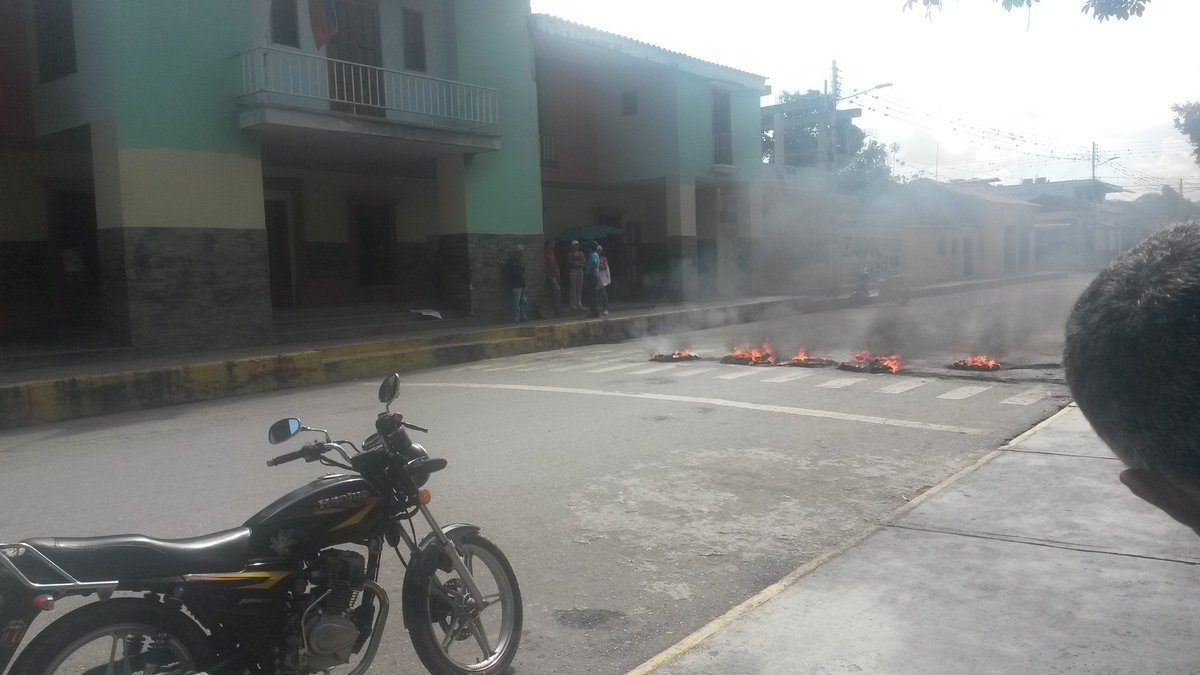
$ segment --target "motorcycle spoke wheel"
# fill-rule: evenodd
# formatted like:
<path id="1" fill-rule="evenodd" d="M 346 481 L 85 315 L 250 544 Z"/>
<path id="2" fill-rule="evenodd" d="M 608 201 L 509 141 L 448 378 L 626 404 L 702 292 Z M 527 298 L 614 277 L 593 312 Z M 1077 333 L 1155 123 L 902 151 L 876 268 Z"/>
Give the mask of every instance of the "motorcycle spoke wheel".
<path id="1" fill-rule="evenodd" d="M 455 675 L 500 673 L 511 663 L 519 643 L 522 618 L 521 599 L 516 579 L 507 560 L 495 545 L 478 535 L 468 535 L 457 543 L 465 564 L 481 593 L 481 598 L 472 599 L 466 585 L 456 572 L 446 574 L 440 571 L 430 580 L 424 609 L 427 619 L 413 626 L 410 632 L 414 646 L 423 663 L 433 673 Z M 448 612 L 438 615 L 433 613 L 448 608 Z"/>
<path id="2" fill-rule="evenodd" d="M 50 625 L 32 641 L 14 665 L 13 673 L 35 672 L 41 675 L 182 675 L 202 670 L 211 661 L 211 647 L 205 634 L 185 615 L 148 600 L 123 598 L 86 605 L 65 615 Z"/>

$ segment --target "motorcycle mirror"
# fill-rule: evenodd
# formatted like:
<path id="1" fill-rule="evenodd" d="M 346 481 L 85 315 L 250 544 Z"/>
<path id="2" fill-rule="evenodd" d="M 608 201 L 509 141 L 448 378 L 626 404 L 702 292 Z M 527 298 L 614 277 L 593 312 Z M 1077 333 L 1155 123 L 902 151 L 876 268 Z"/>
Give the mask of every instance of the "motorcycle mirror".
<path id="1" fill-rule="evenodd" d="M 301 431 L 302 426 L 299 419 L 293 418 L 286 418 L 278 421 L 269 428 L 268 435 L 268 439 L 271 444 L 278 444 L 291 438 Z"/>
<path id="2" fill-rule="evenodd" d="M 379 401 L 383 403 L 388 404 L 395 400 L 398 396 L 399 388 L 399 378 L 398 374 L 394 373 L 385 378 L 380 387 L 379 392 Z"/>

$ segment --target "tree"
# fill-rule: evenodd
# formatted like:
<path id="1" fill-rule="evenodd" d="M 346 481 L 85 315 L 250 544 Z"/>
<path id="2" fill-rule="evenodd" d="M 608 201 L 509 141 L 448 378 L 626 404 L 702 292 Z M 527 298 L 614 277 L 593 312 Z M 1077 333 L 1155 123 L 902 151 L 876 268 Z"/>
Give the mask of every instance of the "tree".
<path id="1" fill-rule="evenodd" d="M 828 118 L 830 102 L 828 96 L 816 90 L 804 92 L 791 92 L 784 90 L 779 97 L 779 104 L 791 104 L 789 110 L 784 113 L 785 124 L 783 130 L 775 129 L 770 133 L 764 132 L 762 136 L 762 154 L 764 161 L 771 161 L 775 154 L 775 142 L 782 136 L 784 144 L 786 164 L 790 166 L 813 167 L 820 166 L 819 125 Z M 839 120 L 833 134 L 833 155 L 835 168 L 843 166 L 863 148 L 866 136 L 863 131 L 848 121 Z"/>
<path id="2" fill-rule="evenodd" d="M 1176 114 L 1174 125 L 1181 133 L 1187 136 L 1194 147 L 1193 153 L 1198 164 L 1200 164 L 1200 102 L 1190 102 L 1176 105 L 1171 108 Z"/>
<path id="3" fill-rule="evenodd" d="M 1134 16 L 1142 16 L 1146 6 L 1151 0 L 1086 0 L 1081 11 L 1085 13 L 1091 12 L 1094 18 L 1101 22 L 1109 19 L 1117 19 L 1126 20 Z M 943 5 L 942 0 L 906 0 L 904 7 L 908 10 L 919 2 L 926 8 L 928 14 L 935 8 L 941 9 Z M 1003 7 L 1007 10 L 1024 7 L 1031 7 L 1040 0 L 992 0 L 1002 2 Z"/>
<path id="4" fill-rule="evenodd" d="M 888 149 L 884 144 L 874 139 L 869 139 L 859 152 L 852 156 L 847 164 L 838 172 L 838 187 L 845 192 L 863 192 L 876 190 L 893 181 L 893 176 L 890 164 Z"/>

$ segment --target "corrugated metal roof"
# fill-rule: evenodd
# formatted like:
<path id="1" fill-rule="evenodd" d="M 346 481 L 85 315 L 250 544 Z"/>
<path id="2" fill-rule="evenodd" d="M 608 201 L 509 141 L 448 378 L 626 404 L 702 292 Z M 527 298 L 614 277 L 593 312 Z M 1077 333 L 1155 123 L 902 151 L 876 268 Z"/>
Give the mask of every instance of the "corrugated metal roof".
<path id="1" fill-rule="evenodd" d="M 533 14 L 535 29 L 549 35 L 553 35 L 574 41 L 619 52 L 629 56 L 663 64 L 672 65 L 701 76 L 717 79 L 731 80 L 749 88 L 761 89 L 765 87 L 766 77 L 694 57 L 614 33 L 594 28 L 546 14 Z"/>

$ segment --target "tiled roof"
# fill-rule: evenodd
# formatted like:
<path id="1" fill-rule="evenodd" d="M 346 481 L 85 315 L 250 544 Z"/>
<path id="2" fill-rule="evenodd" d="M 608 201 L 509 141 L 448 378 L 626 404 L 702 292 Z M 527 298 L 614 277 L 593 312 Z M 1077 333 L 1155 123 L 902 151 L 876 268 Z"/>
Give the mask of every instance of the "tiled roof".
<path id="1" fill-rule="evenodd" d="M 533 14 L 535 29 L 543 33 L 610 50 L 657 63 L 674 66 L 697 75 L 730 81 L 752 88 L 760 89 L 765 87 L 766 77 L 697 58 L 614 33 L 590 27 L 546 14 Z"/>

